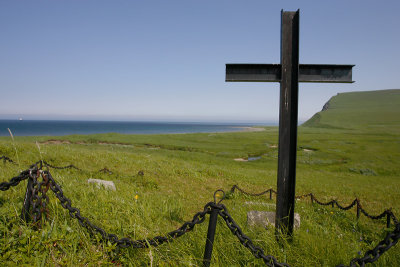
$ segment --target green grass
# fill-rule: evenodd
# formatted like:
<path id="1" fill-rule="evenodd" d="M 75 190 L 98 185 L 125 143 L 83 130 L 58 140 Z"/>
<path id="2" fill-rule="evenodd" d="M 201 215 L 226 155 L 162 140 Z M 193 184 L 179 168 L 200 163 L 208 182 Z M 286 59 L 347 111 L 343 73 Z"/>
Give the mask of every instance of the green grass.
<path id="1" fill-rule="evenodd" d="M 17 165 L 0 163 L 1 182 L 8 180 L 41 158 L 52 164 L 62 166 L 72 164 L 85 170 L 50 170 L 54 178 L 60 185 L 74 207 L 78 207 L 83 215 L 108 232 L 117 234 L 119 238 L 128 236 L 133 239 L 150 238 L 176 229 L 212 200 L 214 191 L 221 188 L 227 191 L 235 184 L 250 192 L 257 192 L 276 187 L 277 151 L 278 132 L 276 127 L 267 127 L 265 132 L 252 132 L 157 135 L 135 135 L 105 134 L 81 136 L 47 137 L 28 137 L 0 138 L 0 155 L 6 155 L 17 161 Z M 333 198 L 346 206 L 357 196 L 370 214 L 378 214 L 389 207 L 400 218 L 400 164 L 400 144 L 398 116 L 391 116 L 392 120 L 385 118 L 382 127 L 361 127 L 362 123 L 347 127 L 347 121 L 332 123 L 332 127 L 299 127 L 296 191 L 297 195 L 313 192 L 318 199 L 327 201 Z M 26 185 L 26 181 L 0 194 L 0 264 L 7 266 L 82 266 L 86 265 L 167 266 L 201 266 L 208 220 L 172 243 L 149 249 L 119 249 L 90 236 L 62 207 L 50 191 L 50 219 L 39 232 L 19 220 Z M 267 197 L 249 197 L 236 192 L 223 202 L 244 232 L 268 254 L 273 255 L 281 262 L 286 262 L 293 266 L 332 266 L 345 263 L 374 247 L 386 235 L 385 220 L 373 221 L 362 216 L 356 221 L 355 209 L 345 212 L 335 208 L 313 205 L 307 200 L 296 201 L 296 211 L 301 215 L 301 227 L 295 231 L 293 241 L 282 247 L 275 242 L 274 229 L 252 228 L 246 225 L 246 213 L 251 210 L 274 210 L 274 205 L 245 204 L 245 201 L 275 203 Z M 243 247 L 219 217 L 212 260 L 212 266 L 263 266 L 262 260 L 256 259 Z M 382 255 L 374 266 L 400 266 L 400 248 L 398 244 Z M 115 181 L 116 192 L 97 188 L 86 183 L 89 177 Z M 234 157 L 262 156 L 260 160 L 249 162 L 235 162 Z M 45 143 L 55 139 L 67 141 L 63 144 Z M 113 174 L 98 173 L 104 167 L 108 168 Z"/>

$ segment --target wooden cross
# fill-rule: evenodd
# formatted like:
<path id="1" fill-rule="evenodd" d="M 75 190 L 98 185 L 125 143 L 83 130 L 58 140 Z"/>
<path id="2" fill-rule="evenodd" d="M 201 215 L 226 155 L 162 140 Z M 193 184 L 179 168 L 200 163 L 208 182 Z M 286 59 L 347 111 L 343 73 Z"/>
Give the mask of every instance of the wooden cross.
<path id="1" fill-rule="evenodd" d="M 297 134 L 298 112 L 298 82 L 337 83 L 352 83 L 352 67 L 355 65 L 328 65 L 306 64 L 299 64 L 299 9 L 295 12 L 285 12 L 281 10 L 281 64 L 226 64 L 226 82 L 280 82 L 280 103 L 279 126 L 279 141 L 277 187 L 276 218 L 275 224 L 277 233 L 281 233 L 291 236 L 293 232 L 295 196 L 296 166 Z"/>

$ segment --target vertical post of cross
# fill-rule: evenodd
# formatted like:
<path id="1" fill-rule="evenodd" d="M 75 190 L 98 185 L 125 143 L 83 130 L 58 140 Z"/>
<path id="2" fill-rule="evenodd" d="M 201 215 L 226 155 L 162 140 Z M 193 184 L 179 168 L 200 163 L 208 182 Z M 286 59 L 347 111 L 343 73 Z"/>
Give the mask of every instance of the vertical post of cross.
<path id="1" fill-rule="evenodd" d="M 323 83 L 327 82 L 332 83 L 352 83 L 352 71 L 353 65 L 311 64 L 299 64 L 299 9 L 295 12 L 281 12 L 281 64 L 226 64 L 226 76 L 225 80 L 228 82 L 280 82 L 280 95 L 279 136 L 277 190 L 276 221 L 275 219 L 276 233 L 279 238 L 281 232 L 287 236 L 291 236 L 293 232 L 295 197 L 296 167 L 297 135 L 298 105 L 298 82 L 304 82 Z M 311 194 L 311 199 L 313 202 L 313 197 Z"/>
<path id="2" fill-rule="evenodd" d="M 281 71 L 280 94 L 279 136 L 278 167 L 277 190 L 276 219 L 275 225 L 277 234 L 292 235 L 293 230 L 294 216 L 296 168 L 297 134 L 298 112 L 298 88 L 299 66 L 299 10 L 295 12 L 281 12 Z"/>

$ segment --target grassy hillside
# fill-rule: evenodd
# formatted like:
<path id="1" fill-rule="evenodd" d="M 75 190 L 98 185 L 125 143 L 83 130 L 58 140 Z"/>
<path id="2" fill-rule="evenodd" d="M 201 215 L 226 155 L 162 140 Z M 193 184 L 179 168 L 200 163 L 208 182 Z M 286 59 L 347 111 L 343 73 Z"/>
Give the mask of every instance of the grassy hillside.
<path id="1" fill-rule="evenodd" d="M 393 132 L 393 130 L 397 130 L 400 123 L 400 89 L 394 89 L 392 90 L 385 90 L 358 92 L 340 93 L 330 99 L 324 107 L 323 111 L 316 113 L 313 117 L 303 124 L 303 126 L 310 127 L 340 128 L 351 129 L 360 129 L 365 130 Z"/>

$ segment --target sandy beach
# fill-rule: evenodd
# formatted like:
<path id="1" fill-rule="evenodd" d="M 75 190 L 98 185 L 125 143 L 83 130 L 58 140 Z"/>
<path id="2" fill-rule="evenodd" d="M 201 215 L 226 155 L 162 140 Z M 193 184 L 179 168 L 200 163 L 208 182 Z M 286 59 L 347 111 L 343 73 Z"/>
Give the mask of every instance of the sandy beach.
<path id="1" fill-rule="evenodd" d="M 257 127 L 231 127 L 234 128 L 240 129 L 240 131 L 247 132 L 254 132 L 265 131 L 265 128 Z"/>

